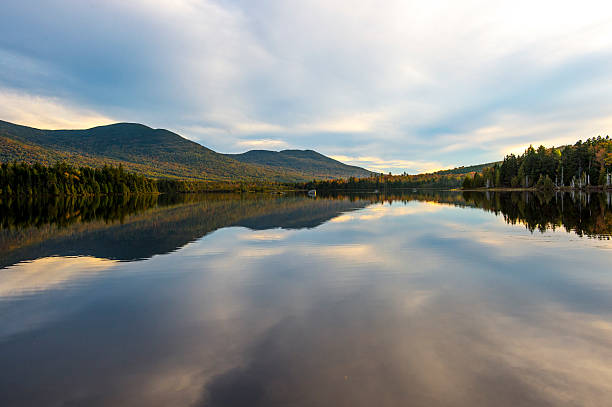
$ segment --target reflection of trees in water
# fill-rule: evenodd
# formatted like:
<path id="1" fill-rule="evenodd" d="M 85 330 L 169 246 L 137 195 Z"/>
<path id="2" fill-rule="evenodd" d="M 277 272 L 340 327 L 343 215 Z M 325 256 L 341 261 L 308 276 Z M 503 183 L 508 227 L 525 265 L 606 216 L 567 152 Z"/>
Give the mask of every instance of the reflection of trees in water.
<path id="1" fill-rule="evenodd" d="M 24 260 L 55 255 L 90 255 L 96 257 L 123 260 L 135 260 L 170 252 L 217 229 L 229 226 L 242 226 L 254 229 L 283 228 L 290 229 L 315 227 L 344 212 L 366 206 L 369 202 L 344 199 L 310 199 L 304 196 L 282 196 L 267 194 L 181 194 L 154 196 L 134 196 L 134 200 L 92 202 L 91 200 L 48 202 L 49 206 L 45 206 L 45 201 L 3 203 L 8 210 L 0 215 L 4 227 L 0 228 L 0 268 Z"/>
<path id="2" fill-rule="evenodd" d="M 21 228 L 33 226 L 39 227 L 45 224 L 52 224 L 62 227 L 66 227 L 76 222 L 82 222 L 103 221 L 107 222 L 118 221 L 123 221 L 127 215 L 134 214 L 153 207 L 157 204 L 157 196 L 150 194 L 141 194 L 137 195 L 118 195 L 79 197 L 73 196 L 47 196 L 38 198 L 28 197 L 11 197 L 0 200 L 0 226 L 4 229 Z"/>
<path id="3" fill-rule="evenodd" d="M 229 226 L 243 226 L 254 229 L 315 227 L 344 212 L 364 207 L 372 203 L 397 201 L 407 203 L 411 201 L 432 202 L 462 207 L 474 207 L 502 215 L 509 224 L 523 223 L 531 231 L 564 228 L 581 235 L 608 238 L 612 232 L 611 194 L 561 193 L 547 195 L 527 192 L 451 192 L 429 190 L 407 193 L 383 194 L 340 194 L 312 199 L 302 196 L 282 196 L 267 194 L 219 194 L 141 195 L 77 198 L 53 198 L 0 201 L 0 267 L 24 260 L 53 255 L 86 255 L 123 260 L 139 259 L 172 251 L 217 229 Z"/>
<path id="4" fill-rule="evenodd" d="M 413 201 L 417 201 L 442 203 L 465 206 L 466 202 L 461 192 L 442 190 L 435 190 L 417 190 L 414 192 L 405 192 L 399 191 L 393 192 L 373 193 L 369 192 L 345 193 L 339 193 L 319 194 L 321 198 L 327 199 L 334 198 L 346 198 L 352 200 L 368 201 L 371 203 L 398 202 L 407 203 Z"/>
<path id="5" fill-rule="evenodd" d="M 612 232 L 612 193 L 588 193 L 577 191 L 562 193 L 527 192 L 529 191 L 517 192 L 470 191 L 459 192 L 435 190 L 421 190 L 416 192 L 404 193 L 383 193 L 379 194 L 367 193 L 358 193 L 349 195 L 351 199 L 367 200 L 372 203 L 391 202 L 402 202 L 406 203 L 411 201 L 432 202 L 464 207 L 466 206 L 478 208 L 503 216 L 507 223 L 512 224 L 522 223 L 532 232 L 536 230 L 542 231 L 553 230 L 563 227 L 568 231 L 573 231 L 582 236 L 596 237 L 609 239 Z"/>
<path id="6" fill-rule="evenodd" d="M 327 219 L 326 207 L 335 205 L 321 200 L 311 200 L 300 194 L 285 196 L 269 194 L 209 193 L 207 194 L 143 194 L 96 196 L 82 196 L 0 197 L 0 230 L 15 230 L 46 225 L 53 225 L 59 228 L 67 227 L 76 223 L 85 223 L 103 221 L 107 223 L 124 222 L 128 216 L 138 214 L 151 209 L 199 203 L 203 207 L 221 206 L 229 210 L 218 220 L 226 225 L 236 220 L 235 215 L 237 206 L 248 208 L 258 215 L 271 215 L 270 211 L 281 210 L 298 206 L 313 209 L 312 213 L 303 214 L 304 222 L 309 223 L 316 222 L 318 217 L 322 215 L 323 219 Z M 354 202 L 362 201 L 358 196 L 344 197 L 334 196 L 326 200 Z M 285 219 L 286 223 L 301 224 L 302 219 Z M 363 201 L 361 207 L 368 202 Z M 275 224 L 281 220 L 276 219 Z"/>
<path id="7" fill-rule="evenodd" d="M 543 232 L 550 229 L 554 230 L 561 227 L 574 232 L 581 236 L 599 237 L 609 239 L 612 231 L 611 193 L 596 193 L 590 194 L 582 192 L 560 193 L 541 193 L 519 192 L 504 193 L 494 192 L 466 192 L 462 194 L 467 203 L 491 212 L 502 214 L 507 223 L 512 224 L 522 223 L 531 231 L 538 230 Z"/>
<path id="8" fill-rule="evenodd" d="M 386 194 L 359 193 L 347 194 L 333 194 L 314 200 L 297 197 L 281 197 L 268 195 L 207 194 L 93 196 L 89 197 L 52 197 L 16 199 L 0 199 L 0 229 L 11 230 L 48 225 L 64 228 L 77 223 L 102 222 L 106 223 L 125 222 L 126 217 L 145 212 L 155 207 L 160 208 L 197 203 L 210 209 L 222 210 L 214 228 L 230 225 L 251 215 L 256 217 L 248 226 L 255 228 L 274 227 L 285 216 L 283 223 L 290 227 L 292 223 L 314 226 L 329 218 L 330 214 L 324 209 L 326 200 L 339 200 L 357 203 L 360 208 L 366 203 L 423 201 L 475 207 L 502 215 L 509 224 L 523 223 L 531 231 L 537 230 L 544 231 L 561 227 L 586 236 L 609 235 L 612 231 L 612 193 L 559 192 L 555 193 L 473 191 L 454 192 L 430 190 L 422 190 L 418 192 Z M 282 213 L 288 208 L 297 209 L 297 205 L 303 207 L 298 218 L 296 212 Z"/>

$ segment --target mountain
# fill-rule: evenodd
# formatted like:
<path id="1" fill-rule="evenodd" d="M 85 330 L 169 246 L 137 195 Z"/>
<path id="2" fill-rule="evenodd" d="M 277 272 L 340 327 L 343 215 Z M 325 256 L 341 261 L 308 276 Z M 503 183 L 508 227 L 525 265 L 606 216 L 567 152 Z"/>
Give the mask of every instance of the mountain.
<path id="1" fill-rule="evenodd" d="M 289 168 L 297 170 L 301 173 L 310 176 L 310 179 L 317 178 L 337 178 L 358 177 L 366 177 L 371 176 L 372 172 L 356 166 L 351 166 L 330 158 L 312 150 L 284 150 L 279 152 L 264 150 L 252 150 L 245 153 L 239 154 L 227 154 L 227 156 L 246 164 L 255 164 L 278 169 Z"/>
<path id="2" fill-rule="evenodd" d="M 244 181 L 267 180 L 272 181 L 303 181 L 315 178 L 332 178 L 354 176 L 357 167 L 345 166 L 345 173 L 339 170 L 343 164 L 317 153 L 323 169 L 303 172 L 301 168 L 306 167 L 302 161 L 294 163 L 289 160 L 285 161 L 285 165 L 269 165 L 238 160 L 231 155 L 220 154 L 195 142 L 186 139 L 175 133 L 162 129 L 153 129 L 142 124 L 130 123 L 120 123 L 83 130 L 44 130 L 18 125 L 0 120 L 0 162 L 23 161 L 32 163 L 37 162 L 49 165 L 61 160 L 76 165 L 99 167 L 105 164 L 116 165 L 122 164 L 128 170 L 148 176 L 160 178 L 178 178 L 223 181 L 235 180 Z M 309 164 L 316 167 L 316 159 Z M 331 167 L 330 161 L 339 164 Z M 334 168 L 327 173 L 325 168 Z"/>

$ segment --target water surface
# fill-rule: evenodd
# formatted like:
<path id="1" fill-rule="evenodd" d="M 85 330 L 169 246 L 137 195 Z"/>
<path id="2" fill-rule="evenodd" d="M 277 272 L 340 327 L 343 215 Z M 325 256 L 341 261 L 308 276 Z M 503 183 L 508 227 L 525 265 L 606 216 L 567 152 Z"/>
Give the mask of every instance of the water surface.
<path id="1" fill-rule="evenodd" d="M 612 399 L 612 211 L 609 194 L 551 195 L 433 192 L 382 196 L 370 194 L 324 197 L 253 195 L 209 195 L 103 201 L 2 202 L 0 250 L 0 393 L 6 406 L 182 406 L 398 406 L 519 406 L 602 406 Z"/>

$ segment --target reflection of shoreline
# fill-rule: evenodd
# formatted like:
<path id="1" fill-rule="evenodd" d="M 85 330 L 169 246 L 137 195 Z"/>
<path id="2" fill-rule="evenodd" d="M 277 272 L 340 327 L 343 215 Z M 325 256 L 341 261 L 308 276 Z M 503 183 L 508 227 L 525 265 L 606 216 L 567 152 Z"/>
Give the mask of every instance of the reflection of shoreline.
<path id="1" fill-rule="evenodd" d="M 501 213 L 508 224 L 514 224 L 521 223 L 532 232 L 538 230 L 542 232 L 563 227 L 568 232 L 574 232 L 579 235 L 604 239 L 609 239 L 612 232 L 612 210 L 611 194 L 591 194 L 581 191 L 549 193 L 550 194 L 522 192 L 509 193 L 487 192 L 472 192 L 466 191 L 463 195 L 468 204 L 496 214 Z"/>
<path id="2" fill-rule="evenodd" d="M 532 232 L 536 230 L 543 231 L 564 227 L 567 232 L 574 232 L 581 236 L 609 239 L 612 234 L 612 192 L 593 193 L 577 190 L 571 191 L 546 193 L 539 191 L 530 191 L 525 189 L 501 192 L 490 190 L 460 191 L 422 190 L 409 193 L 394 192 L 380 193 L 347 193 L 329 194 L 324 196 L 344 197 L 367 200 L 373 203 L 379 203 L 399 201 L 406 202 L 413 200 L 463 207 L 472 207 L 502 215 L 508 224 L 523 224 Z"/>
<path id="3" fill-rule="evenodd" d="M 126 261 L 148 258 L 157 254 L 169 253 L 215 230 L 229 226 L 244 226 L 253 229 L 285 228 L 294 229 L 315 227 L 344 212 L 366 206 L 368 202 L 355 202 L 347 199 L 325 200 L 309 200 L 302 196 L 279 197 L 268 195 L 252 195 L 214 194 L 205 196 L 188 196 L 189 202 L 157 207 L 124 216 L 120 222 L 110 222 L 104 219 L 86 221 L 75 221 L 68 225 L 61 225 L 45 223 L 37 227 L 35 222 L 28 227 L 0 229 L 0 269 L 21 261 L 52 256 L 87 256 Z"/>
<path id="4" fill-rule="evenodd" d="M 40 227 L 46 224 L 53 224 L 59 227 L 66 227 L 76 223 L 97 221 L 101 220 L 107 222 L 121 221 L 127 216 L 138 213 L 156 206 L 158 202 L 158 195 L 134 195 L 92 196 L 83 197 L 65 196 L 48 196 L 37 198 L 24 198 L 20 199 L 6 198 L 0 198 L 0 229 L 18 229 L 33 226 Z"/>
<path id="5" fill-rule="evenodd" d="M 491 188 L 478 188 L 456 189 L 456 191 L 471 192 L 484 192 L 488 191 L 493 192 L 543 192 L 539 189 L 534 187 L 525 188 L 521 187 L 514 188 L 510 187 L 506 187 L 500 188 L 493 187 Z M 590 186 L 578 187 L 557 187 L 552 190 L 552 192 L 591 192 L 596 193 L 601 192 L 612 191 L 612 186 L 596 186 L 588 185 Z"/>
<path id="6" fill-rule="evenodd" d="M 22 261 L 51 256 L 87 256 L 126 261 L 136 260 L 170 252 L 217 229 L 229 226 L 242 226 L 258 230 L 277 228 L 293 229 L 312 228 L 337 217 L 343 213 L 375 203 L 420 201 L 462 207 L 472 207 L 502 215 L 508 224 L 523 224 L 531 231 L 555 230 L 562 227 L 581 236 L 609 239 L 612 232 L 611 194 L 591 194 L 580 192 L 550 194 L 523 192 L 502 193 L 493 191 L 475 192 L 431 191 L 411 193 L 381 194 L 364 193 L 326 194 L 310 200 L 305 195 L 277 196 L 264 194 L 248 195 L 231 194 L 185 195 L 173 198 L 161 196 L 153 201 L 127 200 L 122 208 L 118 202 L 110 202 L 110 207 L 72 201 L 36 212 L 32 202 L 23 211 L 14 205 L 12 212 L 3 213 L 3 225 L 13 225 L 9 228 L 0 229 L 0 268 Z M 7 221 L 7 214 L 18 214 L 13 221 Z M 56 208 L 68 208 L 64 215 Z M 69 219 L 69 222 L 57 223 L 58 219 Z M 45 215 L 50 215 L 47 223 Z"/>

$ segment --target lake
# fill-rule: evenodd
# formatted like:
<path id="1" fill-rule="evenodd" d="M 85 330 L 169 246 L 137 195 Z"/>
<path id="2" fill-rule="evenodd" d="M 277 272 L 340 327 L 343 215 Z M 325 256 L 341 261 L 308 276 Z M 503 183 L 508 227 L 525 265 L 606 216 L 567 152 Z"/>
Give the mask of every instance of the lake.
<path id="1" fill-rule="evenodd" d="M 304 195 L 230 194 L 0 201 L 0 396 L 3 406 L 606 406 L 612 398 L 612 205 L 610 194 L 555 194 L 423 191 L 388 195 L 361 194 L 309 197 Z"/>

